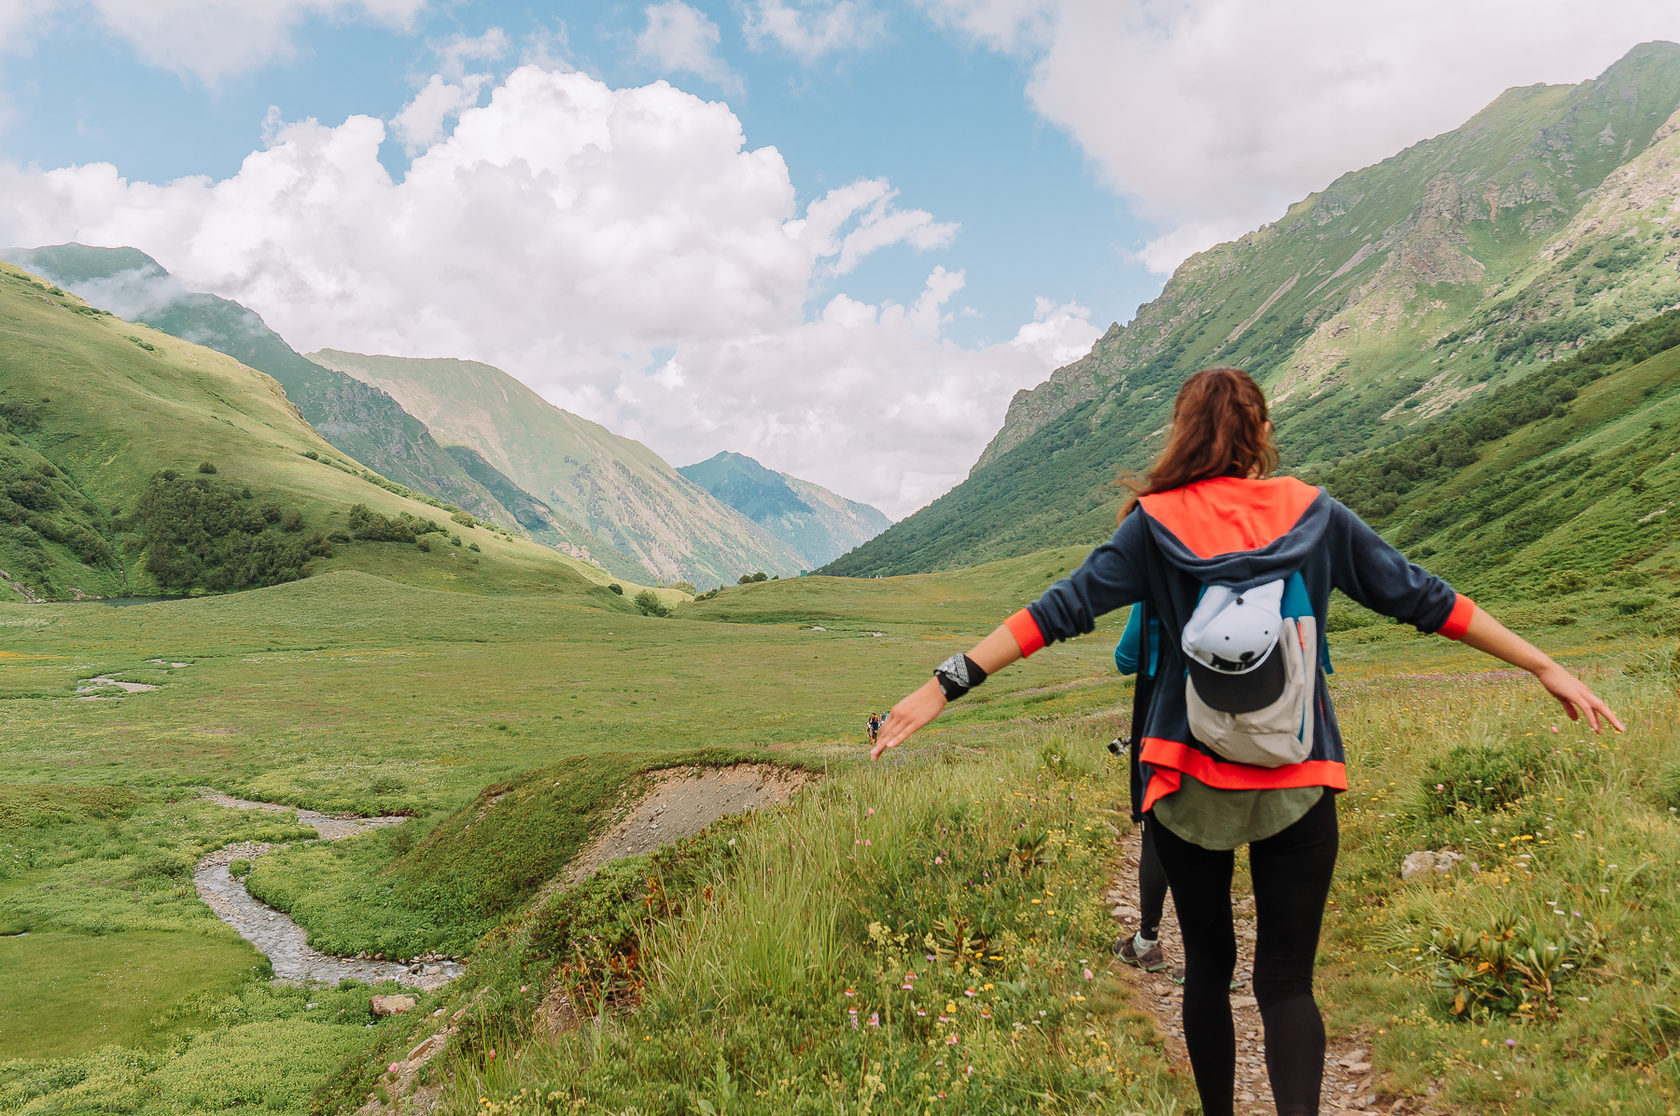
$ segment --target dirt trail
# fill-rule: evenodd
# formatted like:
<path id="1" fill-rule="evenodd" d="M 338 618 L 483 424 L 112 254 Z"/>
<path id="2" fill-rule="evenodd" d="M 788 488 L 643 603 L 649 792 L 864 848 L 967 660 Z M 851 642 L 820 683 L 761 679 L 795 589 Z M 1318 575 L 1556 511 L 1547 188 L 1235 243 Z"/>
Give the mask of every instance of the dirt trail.
<path id="1" fill-rule="evenodd" d="M 392 980 L 424 991 L 441 986 L 461 974 L 462 965 L 448 959 L 408 962 L 339 957 L 322 953 L 306 945 L 306 931 L 288 916 L 251 897 L 242 880 L 232 878 L 228 866 L 236 859 L 254 859 L 284 845 L 247 842 L 223 847 L 205 857 L 195 868 L 194 885 L 201 899 L 219 917 L 271 959 L 276 981 L 288 983 L 336 982 L 347 977 L 373 984 Z M 363 818 L 328 815 L 297 808 L 297 822 L 315 829 L 321 840 L 337 840 L 407 820 L 400 816 Z M 279 804 L 250 801 L 219 794 L 205 794 L 204 800 L 226 808 L 291 813 L 295 808 Z"/>
<path id="2" fill-rule="evenodd" d="M 1236 1072 L 1236 1113 L 1240 1116 L 1272 1116 L 1276 1112 L 1264 1064 L 1261 1020 L 1251 988 L 1255 926 L 1252 895 L 1234 897 L 1238 955 L 1236 975 L 1241 986 L 1231 993 L 1238 1048 Z M 1326 1114 L 1384 1116 L 1426 1112 L 1407 1098 L 1380 1097 L 1367 1045 L 1356 1037 L 1330 1035 L 1326 1055 L 1321 1111 Z M 1181 987 L 1172 981 L 1168 971 L 1150 974 L 1115 961 L 1114 965 L 1138 989 L 1133 1005 L 1152 1016 L 1159 1030 L 1166 1036 L 1169 1055 L 1188 1075 L 1189 1067 L 1181 1020 Z M 1135 933 L 1138 923 L 1137 872 L 1141 830 L 1136 828 L 1120 840 L 1125 864 L 1107 897 L 1123 933 Z M 1159 938 L 1173 966 L 1182 965 L 1181 938 L 1173 905 L 1168 899 Z"/>
<path id="3" fill-rule="evenodd" d="M 810 772 L 776 765 L 743 763 L 721 768 L 691 767 L 675 768 L 655 773 L 651 789 L 634 801 L 609 829 L 575 857 L 563 878 L 566 884 L 577 882 L 612 860 L 643 853 L 693 835 L 724 816 L 788 801 L 797 791 L 817 777 Z"/>

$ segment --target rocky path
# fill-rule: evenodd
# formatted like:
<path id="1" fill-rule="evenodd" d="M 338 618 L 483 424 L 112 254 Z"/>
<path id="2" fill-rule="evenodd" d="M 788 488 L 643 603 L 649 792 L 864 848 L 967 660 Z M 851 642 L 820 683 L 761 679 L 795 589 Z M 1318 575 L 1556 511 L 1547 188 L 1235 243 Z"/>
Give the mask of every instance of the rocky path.
<path id="1" fill-rule="evenodd" d="M 1261 1020 L 1251 988 L 1255 927 L 1252 895 L 1235 899 L 1235 920 L 1238 948 L 1237 979 L 1240 986 L 1231 993 L 1238 1046 L 1236 1074 L 1236 1111 L 1239 1116 L 1272 1116 L 1276 1112 L 1264 1064 Z M 1321 1111 L 1326 1114 L 1381 1116 L 1418 1111 L 1402 1100 L 1388 1098 L 1380 1103 L 1368 1049 L 1353 1038 L 1331 1035 L 1327 1049 Z M 1169 971 L 1149 974 L 1115 961 L 1114 965 L 1132 981 L 1137 992 L 1133 1005 L 1152 1016 L 1159 1030 L 1166 1036 L 1169 1055 L 1189 1073 L 1181 1020 L 1181 988 L 1170 978 Z M 1123 935 L 1137 931 L 1137 871 L 1141 831 L 1135 828 L 1121 840 L 1125 864 L 1107 897 Z M 1173 966 L 1182 964 L 1181 937 L 1170 897 L 1162 920 L 1161 941 Z"/>
<path id="2" fill-rule="evenodd" d="M 390 980 L 427 991 L 460 976 L 462 965 L 446 958 L 408 962 L 340 957 L 319 952 L 306 944 L 306 931 L 285 914 L 252 898 L 241 880 L 231 877 L 228 866 L 236 859 L 254 859 L 282 845 L 247 842 L 220 848 L 200 861 L 194 872 L 195 889 L 208 907 L 271 960 L 276 980 L 289 983 L 333 983 L 348 978 L 374 984 Z M 298 823 L 314 828 L 322 840 L 336 840 L 406 820 L 399 816 L 360 818 L 328 815 L 297 808 Z M 219 794 L 205 794 L 205 800 L 222 807 L 291 813 L 294 807 L 239 799 Z"/>

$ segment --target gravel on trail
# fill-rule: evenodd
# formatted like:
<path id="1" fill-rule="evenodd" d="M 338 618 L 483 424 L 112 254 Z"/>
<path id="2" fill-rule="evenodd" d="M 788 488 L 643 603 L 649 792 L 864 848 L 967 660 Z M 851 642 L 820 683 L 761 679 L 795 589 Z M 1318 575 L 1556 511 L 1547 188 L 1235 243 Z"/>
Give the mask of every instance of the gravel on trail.
<path id="1" fill-rule="evenodd" d="M 195 868 L 194 883 L 199 896 L 214 913 L 270 959 L 276 980 L 283 983 L 334 983 L 347 978 L 374 984 L 391 980 L 423 991 L 437 988 L 459 976 L 464 968 L 459 962 L 438 957 L 404 962 L 328 955 L 307 946 L 306 931 L 288 916 L 251 897 L 242 880 L 232 878 L 228 866 L 236 859 L 252 860 L 284 845 L 244 842 L 219 848 L 202 859 Z M 363 818 L 330 815 L 296 808 L 297 822 L 314 828 L 322 840 L 335 840 L 406 821 L 402 816 Z M 295 807 L 240 799 L 220 794 L 204 794 L 203 799 L 221 807 L 291 813 Z"/>

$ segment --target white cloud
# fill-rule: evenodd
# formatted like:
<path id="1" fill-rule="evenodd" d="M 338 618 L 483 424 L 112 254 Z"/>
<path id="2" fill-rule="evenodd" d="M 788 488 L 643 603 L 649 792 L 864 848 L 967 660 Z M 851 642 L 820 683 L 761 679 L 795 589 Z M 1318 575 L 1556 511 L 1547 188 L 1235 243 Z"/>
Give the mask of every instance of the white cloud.
<path id="1" fill-rule="evenodd" d="M 459 82 L 471 72 L 469 65 L 499 61 L 509 53 L 511 44 L 505 32 L 499 27 L 491 27 L 478 36 L 459 35 L 433 47 L 433 51 L 438 61 L 437 75 L 447 81 Z"/>
<path id="2" fill-rule="evenodd" d="M 956 231 L 922 210 L 900 209 L 888 182 L 845 185 L 801 208 L 786 165 L 775 148 L 748 148 L 734 113 L 662 83 L 615 90 L 586 75 L 520 67 L 415 156 L 405 177 L 394 181 L 377 159 L 387 126 L 361 115 L 337 125 L 276 121 L 271 142 L 225 180 L 197 177 L 161 184 L 129 181 L 106 163 L 43 172 L 0 164 L 0 243 L 132 244 L 150 253 L 185 284 L 248 304 L 296 346 L 481 359 L 506 369 L 560 404 L 648 442 L 677 464 L 730 448 L 902 514 L 961 478 L 1002 419 L 1010 394 L 1087 347 L 1096 334 L 1083 309 L 1044 305 L 1013 340 L 980 351 L 962 349 L 942 333 L 963 274 L 934 266 L 925 288 L 902 304 L 829 296 L 816 318 L 806 318 L 812 294 L 873 252 L 939 247 Z M 404 135 L 419 140 L 424 122 L 414 109 Z"/>
<path id="3" fill-rule="evenodd" d="M 1295 0 L 1283 5 L 1243 0 L 1182 0 L 1166 5 L 1146 0 L 919 0 L 934 16 L 991 46 L 1020 53 L 1034 64 L 1027 92 L 1038 113 L 1070 131 L 1111 186 L 1164 231 L 1141 254 L 1155 271 L 1167 270 L 1212 234 L 1255 227 L 1344 172 L 1378 161 L 1419 140 L 1455 128 L 1506 88 L 1538 82 L 1577 82 L 1596 75 L 1638 42 L 1655 38 L 1680 39 L 1680 6 L 1669 0 L 1367 0 Z"/>
<path id="4" fill-rule="evenodd" d="M 885 31 L 885 21 L 881 14 L 863 0 L 750 0 L 743 10 L 743 29 L 750 44 L 757 50 L 772 44 L 808 63 L 828 54 L 868 46 L 881 38 Z"/>
<path id="5" fill-rule="evenodd" d="M 433 74 L 415 96 L 393 119 L 393 125 L 411 156 L 443 139 L 447 120 L 478 104 L 481 89 L 489 79 L 487 75 L 467 75 L 458 83 L 447 82 L 439 75 Z"/>
<path id="6" fill-rule="evenodd" d="M 408 27 L 428 0 L 85 0 L 75 7 L 91 10 L 106 27 L 128 43 L 145 62 L 209 84 L 291 53 L 291 31 L 310 17 L 344 20 L 364 18 L 396 27 Z"/>
<path id="7" fill-rule="evenodd" d="M 740 89 L 740 81 L 718 54 L 721 35 L 717 25 L 704 14 L 680 0 L 648 5 L 645 10 L 646 25 L 635 39 L 636 57 L 665 74 L 687 73 L 731 90 Z"/>

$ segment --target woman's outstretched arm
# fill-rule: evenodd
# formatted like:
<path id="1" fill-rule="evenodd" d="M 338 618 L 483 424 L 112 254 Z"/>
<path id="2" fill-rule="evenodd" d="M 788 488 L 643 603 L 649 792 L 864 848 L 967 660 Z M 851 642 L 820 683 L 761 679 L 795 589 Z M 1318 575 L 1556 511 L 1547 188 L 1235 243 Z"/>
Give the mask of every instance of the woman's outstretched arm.
<path id="1" fill-rule="evenodd" d="M 891 710 L 870 753 L 872 760 L 878 760 L 887 748 L 895 747 L 935 718 L 947 704 L 944 694 L 937 680 L 931 677 L 924 684 L 900 700 Z M 989 676 L 1022 658 L 1021 647 L 1007 626 L 1000 626 L 968 652 L 968 657 Z"/>
<path id="2" fill-rule="evenodd" d="M 1602 719 L 1620 732 L 1625 728 L 1608 705 L 1580 680 L 1529 642 L 1512 632 L 1477 605 L 1467 628 L 1459 638 L 1461 642 L 1529 672 L 1561 703 L 1572 720 L 1579 719 L 1583 713 L 1594 732 L 1600 731 Z"/>

